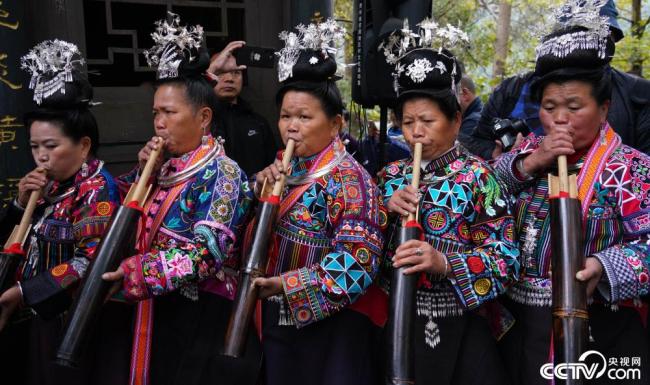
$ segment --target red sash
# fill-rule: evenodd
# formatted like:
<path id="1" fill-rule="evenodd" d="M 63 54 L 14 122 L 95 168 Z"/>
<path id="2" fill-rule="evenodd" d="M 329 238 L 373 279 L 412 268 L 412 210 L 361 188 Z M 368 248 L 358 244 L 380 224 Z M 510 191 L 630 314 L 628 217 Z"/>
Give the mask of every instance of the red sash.
<path id="1" fill-rule="evenodd" d="M 130 376 L 129 385 L 149 385 L 149 371 L 151 351 L 151 344 L 153 325 L 153 298 L 138 302 L 137 306 L 132 351 Z M 171 188 L 157 210 L 152 224 L 146 237 L 146 225 L 141 225 L 138 230 L 139 253 L 143 253 L 149 250 L 166 215 L 171 207 L 174 203 L 181 192 L 192 179 L 191 178 L 186 181 L 178 184 Z M 212 146 L 205 148 L 200 148 L 193 156 L 191 160 L 187 163 L 186 167 L 191 166 L 195 162 L 203 158 L 212 148 Z M 147 214 L 150 210 L 154 199 L 162 189 L 158 186 L 148 198 L 143 211 Z"/>
<path id="2" fill-rule="evenodd" d="M 583 225 L 587 218 L 588 211 L 594 192 L 594 186 L 596 181 L 603 171 L 611 154 L 621 145 L 621 139 L 606 122 L 600 134 L 600 138 L 596 139 L 590 148 L 585 159 L 584 164 L 579 173 L 577 178 L 578 192 L 578 197 L 581 202 Z"/>
<path id="3" fill-rule="evenodd" d="M 151 346 L 151 342 L 153 323 L 153 299 L 148 299 L 137 303 L 133 345 L 131 361 L 130 385 L 149 385 L 149 369 Z M 145 241 L 141 243 L 139 252 L 143 253 L 149 249 L 162 223 L 167 212 L 187 183 L 181 183 L 170 190 L 161 205 L 149 231 L 149 236 Z M 143 240 L 145 236 L 144 226 L 140 226 L 138 233 L 138 240 Z M 144 207 L 144 213 L 149 212 L 153 199 L 149 199 Z M 159 193 L 160 189 L 158 186 L 151 197 L 155 197 Z"/>

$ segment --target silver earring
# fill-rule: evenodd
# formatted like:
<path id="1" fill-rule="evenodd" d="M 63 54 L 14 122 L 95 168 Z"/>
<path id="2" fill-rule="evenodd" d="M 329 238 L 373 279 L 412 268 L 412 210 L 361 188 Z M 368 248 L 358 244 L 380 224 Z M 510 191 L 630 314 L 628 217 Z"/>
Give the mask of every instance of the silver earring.
<path id="1" fill-rule="evenodd" d="M 207 145 L 209 140 L 209 136 L 207 135 L 206 130 L 207 129 L 203 128 L 203 135 L 201 139 L 201 141 L 203 146 Z"/>
<path id="2" fill-rule="evenodd" d="M 88 169 L 90 168 L 85 160 L 81 167 L 81 176 L 85 178 L 88 177 L 89 173 Z"/>

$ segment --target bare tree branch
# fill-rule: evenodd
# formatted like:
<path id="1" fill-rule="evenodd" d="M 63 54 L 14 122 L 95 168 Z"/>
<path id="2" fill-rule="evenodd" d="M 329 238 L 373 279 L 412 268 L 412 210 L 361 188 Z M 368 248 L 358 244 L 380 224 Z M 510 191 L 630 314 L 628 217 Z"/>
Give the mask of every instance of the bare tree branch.
<path id="1" fill-rule="evenodd" d="M 498 17 L 496 13 L 491 10 L 489 4 L 485 1 L 487 0 L 478 0 L 478 2 L 492 17 L 496 20 L 498 20 Z"/>

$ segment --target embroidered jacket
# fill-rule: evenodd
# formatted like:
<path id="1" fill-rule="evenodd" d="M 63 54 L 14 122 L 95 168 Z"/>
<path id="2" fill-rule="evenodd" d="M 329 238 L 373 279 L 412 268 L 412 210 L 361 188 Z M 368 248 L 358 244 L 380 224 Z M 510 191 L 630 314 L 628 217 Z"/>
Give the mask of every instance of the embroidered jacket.
<path id="1" fill-rule="evenodd" d="M 119 193 L 111 175 L 102 167 L 103 162 L 93 158 L 68 181 L 61 183 L 54 183 L 45 198 L 41 200 L 32 219 L 33 226 L 25 246 L 27 260 L 21 266 L 18 277 L 21 282 L 24 302 L 44 318 L 52 318 L 65 310 L 71 303 L 70 289 L 75 286 L 84 274 L 114 210 L 119 203 Z M 3 231 L 9 230 L 21 220 L 23 210 L 12 205 L 3 222 Z M 54 200 L 58 196 L 63 199 Z"/>
<path id="2" fill-rule="evenodd" d="M 235 278 L 222 272 L 223 264 L 235 263 L 236 249 L 239 233 L 249 209 L 252 196 L 246 177 L 234 161 L 226 157 L 220 144 L 210 137 L 209 142 L 182 156 L 168 160 L 163 166 L 152 193 L 145 206 L 145 227 L 140 232 L 139 238 L 145 251 L 124 260 L 121 265 L 125 272 L 124 285 L 124 294 L 127 299 L 137 301 L 167 293 L 192 283 L 202 281 L 200 288 L 232 299 L 236 288 Z M 193 166 L 200 167 L 199 171 L 188 179 L 175 182 L 163 183 L 166 177 L 179 175 Z M 124 187 L 135 180 L 138 169 L 120 178 Z"/>
<path id="3" fill-rule="evenodd" d="M 311 157 L 292 160 L 288 182 L 283 195 L 273 239 L 274 248 L 271 253 L 267 272 L 269 276 L 281 276 L 285 295 L 293 319 L 297 327 L 302 327 L 332 315 L 360 298 L 372 283 L 379 269 L 380 256 L 383 244 L 382 226 L 385 222 L 385 215 L 380 201 L 378 189 L 368 174 L 345 149 L 337 137 L 326 149 Z"/>
<path id="4" fill-rule="evenodd" d="M 423 229 L 425 241 L 446 256 L 453 278 L 442 278 L 432 274 L 422 275 L 418 285 L 417 306 L 419 314 L 432 317 L 461 315 L 466 309 L 474 309 L 503 293 L 507 286 L 515 282 L 519 269 L 519 253 L 514 231 L 514 219 L 511 212 L 512 199 L 487 163 L 469 153 L 459 144 L 435 160 L 429 162 L 421 172 L 419 214 L 419 222 Z M 406 159 L 387 164 L 380 176 L 380 185 L 386 206 L 395 192 L 410 185 L 412 177 L 412 159 Z M 382 286 L 388 290 L 392 269 L 391 259 L 397 246 L 397 226 L 401 221 L 402 217 L 391 213 L 390 218 L 387 253 L 383 263 Z"/>
<path id="5" fill-rule="evenodd" d="M 613 303 L 647 294 L 649 286 L 648 273 L 650 218 L 650 157 L 621 143 L 620 137 L 607 127 L 594 143 L 588 153 L 576 163 L 580 170 L 578 176 L 579 195 L 583 204 L 583 238 L 585 255 L 597 258 L 603 266 L 603 276 L 598 290 L 605 300 Z M 499 158 L 495 165 L 497 172 L 517 197 L 516 218 L 522 254 L 522 280 L 507 294 L 517 301 L 530 305 L 551 306 L 551 283 L 549 278 L 550 256 L 550 227 L 548 196 L 548 182 L 544 172 L 532 181 L 523 181 L 516 170 L 515 163 L 518 158 L 535 150 L 544 138 L 527 137 L 520 146 Z"/>

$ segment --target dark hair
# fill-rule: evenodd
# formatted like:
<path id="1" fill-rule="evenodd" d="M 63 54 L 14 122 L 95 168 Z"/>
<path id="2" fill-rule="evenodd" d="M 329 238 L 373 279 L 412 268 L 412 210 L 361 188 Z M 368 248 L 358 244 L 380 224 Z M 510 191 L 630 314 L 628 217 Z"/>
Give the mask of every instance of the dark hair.
<path id="1" fill-rule="evenodd" d="M 456 118 L 456 114 L 461 110 L 457 99 L 454 95 L 450 95 L 439 97 L 434 97 L 431 95 L 423 93 L 410 93 L 398 99 L 398 104 L 394 110 L 397 118 L 401 122 L 403 118 L 403 107 L 406 102 L 417 99 L 427 99 L 436 104 L 444 115 L 451 121 Z"/>
<path id="2" fill-rule="evenodd" d="M 351 114 L 350 113 L 347 109 L 343 109 L 343 113 L 342 114 L 345 121 L 348 122 L 350 121 Z"/>
<path id="3" fill-rule="evenodd" d="M 472 94 L 476 94 L 476 86 L 474 82 L 468 75 L 464 74 L 463 74 L 460 82 L 461 86 L 468 89 Z"/>
<path id="4" fill-rule="evenodd" d="M 591 86 L 591 95 L 596 101 L 599 106 L 611 99 L 612 87 L 611 70 L 606 69 L 601 70 L 583 71 L 575 72 L 559 70 L 548 74 L 534 83 L 533 92 L 533 98 L 537 103 L 541 102 L 544 89 L 550 84 L 557 84 L 561 85 L 570 81 L 578 81 L 586 83 Z"/>
<path id="5" fill-rule="evenodd" d="M 64 135 L 69 138 L 76 144 L 84 137 L 89 137 L 91 142 L 90 154 L 96 157 L 99 146 L 99 132 L 97 123 L 95 117 L 87 108 L 82 107 L 80 108 L 62 109 L 46 108 L 42 108 L 26 113 L 24 117 L 24 121 L 25 127 L 31 128 L 31 125 L 36 121 L 49 122 L 60 126 Z"/>
<path id="6" fill-rule="evenodd" d="M 305 92 L 315 97 L 320 101 L 322 109 L 329 118 L 332 118 L 343 113 L 344 106 L 340 92 L 333 79 L 321 82 L 296 81 L 285 84 L 280 88 L 276 95 L 276 103 L 278 107 L 281 107 L 284 95 L 289 91 Z"/>
<path id="7" fill-rule="evenodd" d="M 203 107 L 209 107 L 214 112 L 218 102 L 215 92 L 206 79 L 201 76 L 179 76 L 181 77 L 160 79 L 153 85 L 155 90 L 164 85 L 180 87 L 184 89 L 187 102 L 196 110 L 197 110 Z"/>

